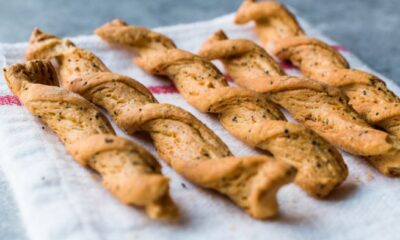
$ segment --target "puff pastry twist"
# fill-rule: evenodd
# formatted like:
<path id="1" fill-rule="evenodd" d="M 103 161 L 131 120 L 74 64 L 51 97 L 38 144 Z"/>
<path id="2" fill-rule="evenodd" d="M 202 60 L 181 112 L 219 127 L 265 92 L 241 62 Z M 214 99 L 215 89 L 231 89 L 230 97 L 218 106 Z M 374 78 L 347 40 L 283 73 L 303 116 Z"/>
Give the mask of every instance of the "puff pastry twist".
<path id="1" fill-rule="evenodd" d="M 289 60 L 302 71 L 305 76 L 325 83 L 331 86 L 340 88 L 347 98 L 343 98 L 356 112 L 370 124 L 384 130 L 397 138 L 394 140 L 396 145 L 400 136 L 400 100 L 394 93 L 389 90 L 384 82 L 376 76 L 366 72 L 353 69 L 349 69 L 349 65 L 346 60 L 336 49 L 317 39 L 305 36 L 294 16 L 287 10 L 285 6 L 275 2 L 256 2 L 252 0 L 246 0 L 239 9 L 236 18 L 236 23 L 243 23 L 254 20 L 256 24 L 256 28 L 259 36 L 264 45 L 269 47 L 272 52 L 282 60 Z M 372 164 L 378 164 L 389 175 L 400 175 L 400 164 L 386 166 L 387 162 L 371 158 Z"/>
<path id="2" fill-rule="evenodd" d="M 27 58 L 50 58 L 55 57 L 58 62 L 62 85 L 66 88 L 80 94 L 90 101 L 106 109 L 118 125 L 130 135 L 140 130 L 149 133 L 161 157 L 179 173 L 188 179 L 201 186 L 213 189 L 226 195 L 255 218 L 266 218 L 274 216 L 277 211 L 276 193 L 280 187 L 292 181 L 295 176 L 296 170 L 290 165 L 265 156 L 233 157 L 226 145 L 208 128 L 192 115 L 184 110 L 175 106 L 167 104 L 160 104 L 145 87 L 138 82 L 128 77 L 111 73 L 98 57 L 89 51 L 75 47 L 72 42 L 55 37 L 36 30 L 32 36 L 27 54 Z"/>
<path id="3" fill-rule="evenodd" d="M 284 116 L 274 104 L 261 95 L 239 87 L 229 87 L 223 76 L 210 61 L 193 54 L 176 48 L 174 43 L 168 37 L 141 27 L 129 26 L 120 20 L 114 20 L 95 31 L 100 37 L 109 42 L 126 45 L 139 50 L 140 56 L 135 58 L 135 62 L 146 71 L 152 74 L 167 76 L 171 79 L 187 101 L 201 111 L 218 114 L 220 121 L 225 128 L 248 145 L 269 151 L 275 158 L 286 161 L 297 167 L 298 171 L 296 182 L 309 193 L 316 196 L 324 197 L 343 182 L 347 175 L 347 169 L 340 155 L 333 147 L 310 131 L 299 125 L 287 122 Z"/>
<path id="4" fill-rule="evenodd" d="M 116 136 L 111 126 L 104 116 L 92 105 L 83 98 L 73 93 L 52 85 L 57 85 L 57 76 L 50 62 L 31 61 L 24 64 L 17 64 L 9 66 L 4 69 L 4 75 L 8 85 L 14 94 L 18 96 L 25 107 L 34 115 L 38 117 L 56 133 L 74 159 L 81 164 L 89 167 L 96 171 L 102 176 L 104 186 L 121 201 L 127 204 L 145 207 L 147 214 L 153 218 L 168 217 L 174 215 L 177 210 L 169 195 L 168 179 L 161 174 L 161 168 L 157 161 L 143 148 L 127 140 Z"/>

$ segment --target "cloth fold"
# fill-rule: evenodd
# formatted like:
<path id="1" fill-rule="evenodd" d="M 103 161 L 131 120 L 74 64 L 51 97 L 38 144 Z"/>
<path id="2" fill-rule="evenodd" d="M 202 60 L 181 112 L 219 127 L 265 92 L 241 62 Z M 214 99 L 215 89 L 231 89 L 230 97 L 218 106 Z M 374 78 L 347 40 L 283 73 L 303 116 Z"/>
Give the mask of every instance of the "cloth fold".
<path id="1" fill-rule="evenodd" d="M 53 133 L 21 106 L 17 98 L 11 95 L 3 78 L 0 82 L 0 134 L 4 137 L 0 143 L 1 156 L 0 163 L 12 189 L 29 237 L 34 240 L 71 240 L 176 239 L 288 239 L 397 239 L 397 228 L 400 209 L 397 204 L 400 200 L 400 180 L 383 177 L 362 159 L 344 153 L 345 160 L 349 167 L 350 175 L 344 184 L 326 200 L 317 200 L 308 196 L 293 184 L 283 188 L 278 195 L 282 213 L 275 219 L 267 221 L 258 221 L 250 218 L 227 199 L 213 192 L 196 187 L 177 174 L 160 159 L 163 166 L 163 173 L 171 178 L 171 194 L 180 209 L 182 216 L 180 220 L 175 222 L 162 222 L 150 220 L 141 210 L 121 204 L 103 188 L 96 174 L 82 167 L 67 154 L 63 146 Z M 216 132 L 228 145 L 235 155 L 246 155 L 260 153 L 247 147 L 232 136 L 211 116 L 200 113 L 184 101 L 170 82 L 148 75 L 132 64 L 133 54 L 115 46 L 110 46 L 93 35 L 70 38 L 80 47 L 89 49 L 99 56 L 112 71 L 131 76 L 147 86 L 159 101 L 180 106 L 188 110 Z M 233 24 L 233 13 L 210 21 L 166 27 L 154 29 L 171 37 L 180 48 L 196 52 L 204 40 L 215 31 L 222 29 L 232 38 L 247 38 L 258 42 L 252 25 L 238 26 Z M 391 81 L 372 71 L 346 49 L 327 38 L 300 18 L 301 24 L 309 35 L 317 37 L 327 42 L 339 50 L 349 61 L 352 67 L 372 72 L 385 80 L 391 90 L 400 95 L 400 88 Z M 23 61 L 26 43 L 0 44 L 0 66 Z M 148 140 L 127 136 L 118 130 L 119 134 L 143 145 L 157 157 L 154 147 Z M 288 64 L 282 64 L 288 74 L 299 75 L 298 71 Z"/>

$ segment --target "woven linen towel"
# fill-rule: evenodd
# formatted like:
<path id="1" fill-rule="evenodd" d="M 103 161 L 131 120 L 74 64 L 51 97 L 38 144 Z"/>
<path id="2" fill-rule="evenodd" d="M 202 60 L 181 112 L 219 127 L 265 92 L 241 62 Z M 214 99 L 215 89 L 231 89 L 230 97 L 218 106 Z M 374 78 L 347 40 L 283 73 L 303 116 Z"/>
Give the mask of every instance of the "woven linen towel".
<path id="1" fill-rule="evenodd" d="M 350 175 L 342 187 L 326 200 L 317 200 L 309 197 L 294 184 L 284 187 L 278 194 L 281 209 L 279 217 L 268 221 L 259 221 L 252 219 L 224 197 L 207 190 L 201 189 L 188 182 L 163 163 L 163 173 L 171 178 L 171 194 L 182 212 L 182 218 L 179 222 L 169 223 L 149 220 L 141 210 L 121 204 L 101 186 L 100 181 L 93 173 L 77 164 L 66 152 L 63 146 L 52 132 L 20 105 L 18 99 L 13 97 L 2 79 L 0 85 L 0 148 L 1 154 L 0 163 L 12 189 L 29 237 L 34 240 L 116 240 L 135 239 L 156 240 L 171 239 L 175 240 L 256 239 L 399 239 L 400 199 L 400 180 L 382 177 L 362 159 L 344 153 L 345 160 L 349 167 Z M 199 112 L 185 102 L 170 82 L 150 76 L 132 64 L 131 58 L 133 54 L 108 45 L 94 35 L 70 38 L 80 47 L 89 49 L 99 56 L 112 71 L 130 76 L 146 85 L 160 102 L 172 103 L 190 111 L 209 126 L 225 141 L 236 156 L 257 153 L 232 137 L 213 117 Z M 171 37 L 180 48 L 196 52 L 206 38 L 216 30 L 224 29 L 230 38 L 245 38 L 257 40 L 252 24 L 241 26 L 233 25 L 233 13 L 210 21 L 154 29 Z M 2 65 L 22 62 L 27 43 L 0 44 L 0 60 Z M 341 51 L 349 61 L 352 67 L 373 72 L 347 50 L 323 36 L 303 20 L 299 19 L 306 32 L 331 44 Z M 143 145 L 157 156 L 152 144 L 141 139 L 130 138 Z M 393 82 L 384 78 L 390 89 L 400 95 L 400 89 Z M 293 67 L 283 65 L 289 74 L 299 74 Z"/>

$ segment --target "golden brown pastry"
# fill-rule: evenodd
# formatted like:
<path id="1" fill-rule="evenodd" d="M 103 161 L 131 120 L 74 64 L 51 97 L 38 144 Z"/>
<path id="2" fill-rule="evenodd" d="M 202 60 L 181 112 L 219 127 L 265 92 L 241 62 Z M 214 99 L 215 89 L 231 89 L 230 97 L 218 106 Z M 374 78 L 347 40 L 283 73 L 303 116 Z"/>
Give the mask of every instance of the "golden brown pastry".
<path id="1" fill-rule="evenodd" d="M 192 115 L 182 109 L 172 105 L 158 103 L 152 95 L 143 85 L 131 78 L 110 72 L 100 59 L 90 52 L 74 46 L 72 42 L 35 30 L 32 36 L 27 53 L 27 58 L 56 58 L 63 87 L 80 94 L 90 101 L 106 109 L 120 127 L 127 132 L 131 134 L 141 130 L 149 133 L 161 157 L 179 173 L 188 179 L 201 186 L 212 189 L 226 195 L 255 218 L 266 218 L 274 216 L 277 211 L 276 193 L 280 187 L 292 181 L 295 176 L 295 169 L 290 165 L 272 158 L 263 156 L 233 157 L 226 145 L 208 128 Z"/>
<path id="2" fill-rule="evenodd" d="M 349 69 L 349 65 L 342 55 L 333 48 L 319 40 L 304 36 L 302 37 L 294 37 L 285 39 L 277 45 L 274 52 L 279 58 L 290 61 L 301 70 L 304 75 L 311 78 L 316 79 L 332 86 L 339 87 L 347 97 L 348 103 L 365 119 L 371 124 L 380 128 L 400 138 L 400 99 L 392 92 L 387 88 L 385 83 L 376 76 L 359 70 Z"/>
<path id="3" fill-rule="evenodd" d="M 284 6 L 277 2 L 273 1 L 264 1 L 256 2 L 256 0 L 244 0 L 242 4 L 237 11 L 235 19 L 235 23 L 240 24 L 244 24 L 251 21 L 255 21 L 255 29 L 262 42 L 263 46 L 269 48 L 275 45 L 280 40 L 289 36 L 294 36 L 303 35 L 304 33 L 293 14 L 288 11 Z"/>
<path id="4" fill-rule="evenodd" d="M 237 23 L 244 23 L 253 20 L 255 21 L 257 31 L 261 40 L 265 46 L 273 46 L 272 52 L 281 59 L 290 61 L 301 70 L 305 76 L 323 82 L 328 85 L 340 88 L 347 98 L 343 99 L 363 118 L 370 124 L 391 134 L 396 137 L 397 143 L 400 136 L 400 99 L 392 92 L 388 89 L 383 81 L 376 76 L 359 70 L 349 69 L 349 65 L 344 57 L 334 48 L 319 40 L 305 36 L 303 31 L 291 31 L 283 29 L 302 29 L 294 17 L 283 5 L 273 2 L 265 2 L 245 1 L 242 5 L 237 14 Z M 400 165 L 396 167 L 392 166 L 389 175 L 400 175 Z M 383 165 L 382 161 L 372 159 L 373 164 Z M 272 8 L 267 6 L 268 4 L 279 6 Z M 268 24 L 272 22 L 277 24 Z"/>
<path id="5" fill-rule="evenodd" d="M 260 92 L 268 93 L 271 100 L 287 109 L 295 118 L 306 126 L 310 128 L 333 144 L 357 155 L 374 156 L 374 165 L 382 172 L 389 175 L 395 175 L 395 170 L 399 165 L 400 154 L 398 144 L 393 137 L 384 132 L 372 128 L 344 103 L 344 97 L 339 94 L 330 93 L 323 84 L 312 80 L 287 76 L 279 66 L 268 54 L 263 48 L 248 40 L 240 39 L 229 40 L 223 32 L 219 31 L 207 40 L 200 51 L 200 55 L 206 57 L 211 60 L 216 59 L 221 59 L 226 69 L 234 80 L 241 86 Z"/>
<path id="6" fill-rule="evenodd" d="M 275 105 L 269 101 L 262 95 L 237 87 L 229 87 L 221 73 L 207 60 L 185 51 L 176 48 L 172 40 L 160 34 L 141 27 L 129 26 L 120 20 L 115 20 L 96 30 L 97 34 L 108 42 L 123 44 L 139 50 L 140 56 L 135 59 L 136 63 L 150 73 L 158 75 L 168 76 L 175 84 L 178 89 L 190 103 L 201 111 L 214 113 L 218 114 L 219 119 L 223 126 L 235 136 L 250 146 L 257 147 L 268 151 L 277 159 L 286 161 L 297 167 L 298 171 L 296 182 L 311 195 L 324 197 L 343 182 L 347 175 L 347 169 L 340 155 L 333 147 L 310 131 L 299 125 L 287 122 L 283 115 Z"/>
<path id="7" fill-rule="evenodd" d="M 161 167 L 151 154 L 141 147 L 127 140 L 116 136 L 111 126 L 104 116 L 92 105 L 83 98 L 73 93 L 52 85 L 58 85 L 57 76 L 50 62 L 31 61 L 24 64 L 17 64 L 9 66 L 4 69 L 4 76 L 9 87 L 31 113 L 39 118 L 54 131 L 76 161 L 97 171 L 103 178 L 103 185 L 123 203 L 144 207 L 148 215 L 153 218 L 170 217 L 176 214 L 177 210 L 169 195 L 168 179 L 161 174 Z"/>

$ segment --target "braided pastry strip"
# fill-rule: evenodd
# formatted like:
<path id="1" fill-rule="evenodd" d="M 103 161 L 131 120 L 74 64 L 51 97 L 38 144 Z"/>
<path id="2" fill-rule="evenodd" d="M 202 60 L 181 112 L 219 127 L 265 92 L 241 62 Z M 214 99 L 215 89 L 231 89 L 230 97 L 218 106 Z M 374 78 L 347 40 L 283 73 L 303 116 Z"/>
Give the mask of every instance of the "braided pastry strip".
<path id="1" fill-rule="evenodd" d="M 358 70 L 348 69 L 348 64 L 340 54 L 336 50 L 324 43 L 318 40 L 306 37 L 297 37 L 295 38 L 289 38 L 285 40 L 280 44 L 276 46 L 275 53 L 279 58 L 289 60 L 295 65 L 298 66 L 304 75 L 318 80 L 332 86 L 340 88 L 347 97 L 347 101 L 355 110 L 360 115 L 370 124 L 381 128 L 399 138 L 400 136 L 400 99 L 394 93 L 390 91 L 382 80 L 371 74 Z"/>
<path id="2" fill-rule="evenodd" d="M 293 28 L 302 29 L 295 18 L 283 5 L 273 2 L 265 2 L 245 1 L 238 11 L 236 23 L 244 23 L 251 20 L 255 20 L 260 38 L 265 46 L 274 46 L 272 52 L 282 60 L 289 60 L 302 71 L 305 76 L 323 82 L 328 85 L 340 88 L 347 98 L 345 99 L 352 108 L 363 118 L 370 124 L 384 130 L 396 137 L 395 141 L 397 146 L 400 136 L 400 99 L 392 92 L 387 88 L 385 83 L 376 76 L 359 70 L 349 69 L 349 65 L 345 58 L 335 49 L 320 40 L 308 37 L 301 31 L 296 32 L 285 30 L 283 34 L 281 29 Z M 389 173 L 386 175 L 400 175 L 400 164 L 391 165 L 390 167 L 384 167 Z M 386 162 L 377 163 L 378 160 L 371 158 L 372 164 L 386 165 Z M 275 25 L 269 24 L 269 22 L 280 22 Z M 265 5 L 273 5 L 276 7 L 269 7 Z M 278 26 L 287 26 L 283 28 L 277 27 Z M 241 22 L 240 19 L 246 19 Z M 246 18 L 240 17 L 244 15 Z M 396 158 L 395 154 L 392 158 Z"/>
<path id="3" fill-rule="evenodd" d="M 379 170 L 386 174 L 392 171 L 399 163 L 399 148 L 393 137 L 384 132 L 372 128 L 361 119 L 344 103 L 340 95 L 330 95 L 324 90 L 324 86 L 316 81 L 294 77 L 284 76 L 284 72 L 265 50 L 253 42 L 241 39 L 229 40 L 223 32 L 219 31 L 207 40 L 200 51 L 200 55 L 212 59 L 221 59 L 225 67 L 235 81 L 240 85 L 259 92 L 269 93 L 270 99 L 285 108 L 299 121 L 319 134 L 333 144 L 353 153 L 366 156 L 374 155 L 373 159 L 379 162 L 374 164 Z M 398 158 L 393 161 L 393 157 Z"/>
<path id="4" fill-rule="evenodd" d="M 111 126 L 104 116 L 86 100 L 75 94 L 52 85 L 57 85 L 57 76 L 50 62 L 32 61 L 23 64 L 17 64 L 9 66 L 4 69 L 4 75 L 9 87 L 31 113 L 39 118 L 54 131 L 76 161 L 97 171 L 103 178 L 103 185 L 123 203 L 144 207 L 148 215 L 153 218 L 168 217 L 176 214 L 176 208 L 169 195 L 168 179 L 161 174 L 161 167 L 151 154 L 141 147 L 127 140 L 116 136 Z"/>
<path id="5" fill-rule="evenodd" d="M 275 105 L 269 101 L 264 96 L 242 88 L 228 86 L 223 76 L 210 62 L 191 53 L 176 48 L 174 43 L 167 37 L 144 28 L 128 25 L 120 20 L 114 20 L 95 31 L 100 37 L 109 42 L 123 44 L 139 50 L 140 56 L 135 59 L 136 63 L 148 72 L 153 74 L 167 76 L 173 81 L 186 100 L 202 112 L 217 113 L 223 126 L 235 136 L 250 146 L 260 148 L 268 151 L 277 159 L 286 161 L 298 168 L 298 174 L 295 182 L 311 195 L 324 197 L 341 184 L 347 176 L 347 169 L 339 153 L 333 147 L 310 131 L 299 125 L 287 122 L 283 115 Z"/>
<path id="6" fill-rule="evenodd" d="M 292 166 L 265 156 L 233 157 L 226 145 L 208 128 L 191 114 L 180 108 L 167 104 L 159 104 L 149 91 L 138 82 L 128 77 L 112 73 L 107 68 L 93 53 L 76 47 L 70 42 L 36 30 L 32 36 L 27 54 L 27 58 L 50 58 L 55 57 L 58 62 L 62 85 L 66 88 L 78 93 L 90 101 L 106 109 L 121 128 L 131 135 L 140 130 L 149 133 L 161 157 L 179 173 L 188 179 L 201 186 L 212 189 L 226 195 L 255 218 L 266 218 L 274 216 L 277 211 L 277 205 L 276 194 L 280 187 L 292 181 L 295 176 L 296 171 Z"/>
<path id="7" fill-rule="evenodd" d="M 256 0 L 244 0 L 242 4 L 237 11 L 235 19 L 235 24 L 244 24 L 251 21 L 255 21 L 255 29 L 263 45 L 269 49 L 273 47 L 278 42 L 287 37 L 300 36 L 305 33 L 298 23 L 294 15 L 278 2 L 270 1 L 266 1 L 256 2 Z"/>

